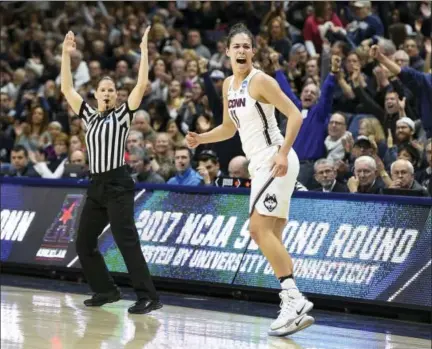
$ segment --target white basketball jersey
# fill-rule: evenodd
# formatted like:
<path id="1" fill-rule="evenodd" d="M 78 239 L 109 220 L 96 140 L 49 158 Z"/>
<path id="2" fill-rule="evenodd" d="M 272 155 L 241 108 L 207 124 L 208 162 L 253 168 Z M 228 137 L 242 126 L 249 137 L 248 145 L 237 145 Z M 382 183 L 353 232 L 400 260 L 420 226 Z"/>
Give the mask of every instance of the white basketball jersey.
<path id="1" fill-rule="evenodd" d="M 249 75 L 243 81 L 239 89 L 235 90 L 233 86 L 234 78 L 231 78 L 227 96 L 228 100 L 228 109 L 230 117 L 236 126 L 240 136 L 243 150 L 249 160 L 255 154 L 271 146 L 282 145 L 284 139 L 278 127 L 275 115 L 275 108 L 273 105 L 259 102 L 251 97 L 248 90 L 250 81 L 255 74 L 260 73 L 260 71 L 253 68 Z"/>

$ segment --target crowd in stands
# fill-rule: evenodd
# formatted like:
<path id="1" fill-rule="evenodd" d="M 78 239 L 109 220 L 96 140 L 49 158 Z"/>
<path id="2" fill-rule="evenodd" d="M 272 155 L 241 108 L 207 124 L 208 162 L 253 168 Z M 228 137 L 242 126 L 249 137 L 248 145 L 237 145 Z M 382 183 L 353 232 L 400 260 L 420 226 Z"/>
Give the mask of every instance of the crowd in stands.
<path id="1" fill-rule="evenodd" d="M 192 152 L 184 145 L 187 131 L 205 132 L 222 123 L 222 82 L 231 73 L 225 40 L 230 25 L 243 21 L 256 37 L 255 67 L 274 77 L 282 89 L 303 113 L 303 124 L 294 146 L 302 165 L 296 190 L 425 196 L 431 196 L 432 79 L 431 74 L 431 2 L 309 1 L 276 1 L 214 2 L 210 1 L 134 2 L 1 2 L 0 57 L 0 151 L 1 175 L 52 178 L 88 178 L 85 133 L 81 120 L 68 106 L 60 90 L 60 65 L 63 39 L 69 29 L 75 33 L 77 49 L 70 58 L 75 88 L 88 103 L 95 104 L 94 93 L 100 79 L 108 74 L 116 81 L 119 105 L 125 101 L 136 82 L 140 53 L 139 45 L 145 28 L 151 23 L 148 48 L 149 60 L 149 82 L 141 106 L 135 115 L 126 146 L 126 161 L 136 182 L 184 185 L 214 185 L 218 178 L 248 179 L 248 162 L 243 153 L 238 135 L 226 142 L 202 145 Z M 286 118 L 277 113 L 280 129 L 284 134 Z M 396 74 L 387 61 L 395 63 L 403 71 Z M 378 44 L 379 55 L 371 49 Z"/>

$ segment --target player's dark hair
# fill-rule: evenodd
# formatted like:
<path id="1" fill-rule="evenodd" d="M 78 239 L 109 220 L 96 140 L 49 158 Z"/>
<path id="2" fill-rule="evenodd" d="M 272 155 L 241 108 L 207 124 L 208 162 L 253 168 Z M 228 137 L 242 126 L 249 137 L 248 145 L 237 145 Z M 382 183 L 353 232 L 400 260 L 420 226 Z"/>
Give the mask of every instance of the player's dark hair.
<path id="1" fill-rule="evenodd" d="M 114 79 L 109 76 L 105 76 L 103 77 L 98 81 L 97 88 L 99 88 L 100 83 L 105 80 L 108 80 L 113 82 L 114 86 L 114 87 L 117 91 L 115 80 L 114 82 Z"/>
<path id="2" fill-rule="evenodd" d="M 255 40 L 253 35 L 249 29 L 242 23 L 236 23 L 230 30 L 227 39 L 227 48 L 229 48 L 232 39 L 235 35 L 244 33 L 245 34 L 250 38 L 252 46 L 252 48 L 255 48 Z"/>

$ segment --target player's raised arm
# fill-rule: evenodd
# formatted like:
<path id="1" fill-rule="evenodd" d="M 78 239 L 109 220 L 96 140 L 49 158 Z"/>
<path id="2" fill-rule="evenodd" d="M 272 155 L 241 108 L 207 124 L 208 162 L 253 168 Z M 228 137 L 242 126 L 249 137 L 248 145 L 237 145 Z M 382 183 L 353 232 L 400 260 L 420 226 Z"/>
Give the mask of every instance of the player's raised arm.
<path id="1" fill-rule="evenodd" d="M 74 88 L 72 75 L 71 68 L 71 59 L 70 55 L 76 48 L 74 33 L 70 30 L 66 35 L 63 44 L 62 52 L 61 73 L 61 91 L 64 95 L 68 103 L 76 114 L 78 114 L 83 100 L 79 94 Z"/>
<path id="2" fill-rule="evenodd" d="M 210 131 L 202 134 L 198 134 L 193 132 L 189 132 L 186 137 L 187 144 L 191 148 L 196 148 L 199 144 L 212 143 L 223 141 L 232 138 L 236 132 L 236 128 L 234 124 L 230 118 L 228 112 L 228 103 L 227 94 L 229 86 L 230 78 L 226 78 L 224 82 L 223 87 L 223 123 Z"/>
<path id="3" fill-rule="evenodd" d="M 273 105 L 288 118 L 285 136 L 285 140 L 279 152 L 284 155 L 288 154 L 296 138 L 302 124 L 302 117 L 299 110 L 280 88 L 276 80 L 266 74 L 257 74 L 256 79 L 256 86 L 258 86 L 257 91 L 259 95 L 269 103 Z"/>
<path id="4" fill-rule="evenodd" d="M 128 98 L 128 103 L 130 111 L 134 111 L 139 108 L 147 86 L 148 78 L 148 73 L 149 69 L 148 64 L 148 35 L 150 28 L 150 26 L 146 28 L 146 29 L 142 38 L 141 45 L 140 43 L 141 55 L 138 75 L 137 84 L 131 92 Z"/>

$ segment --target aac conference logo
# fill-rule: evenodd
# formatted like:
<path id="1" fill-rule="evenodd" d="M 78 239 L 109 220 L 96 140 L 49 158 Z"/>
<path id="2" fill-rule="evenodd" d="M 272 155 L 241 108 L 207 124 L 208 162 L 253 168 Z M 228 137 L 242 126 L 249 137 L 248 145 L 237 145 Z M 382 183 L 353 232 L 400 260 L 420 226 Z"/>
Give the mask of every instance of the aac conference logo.
<path id="1" fill-rule="evenodd" d="M 83 196 L 82 194 L 68 194 L 64 201 L 61 209 L 51 225 L 44 235 L 42 244 L 36 255 L 37 260 L 63 259 L 66 255 L 68 247 L 70 242 L 73 242 L 76 234 L 77 224 L 77 220 Z"/>

